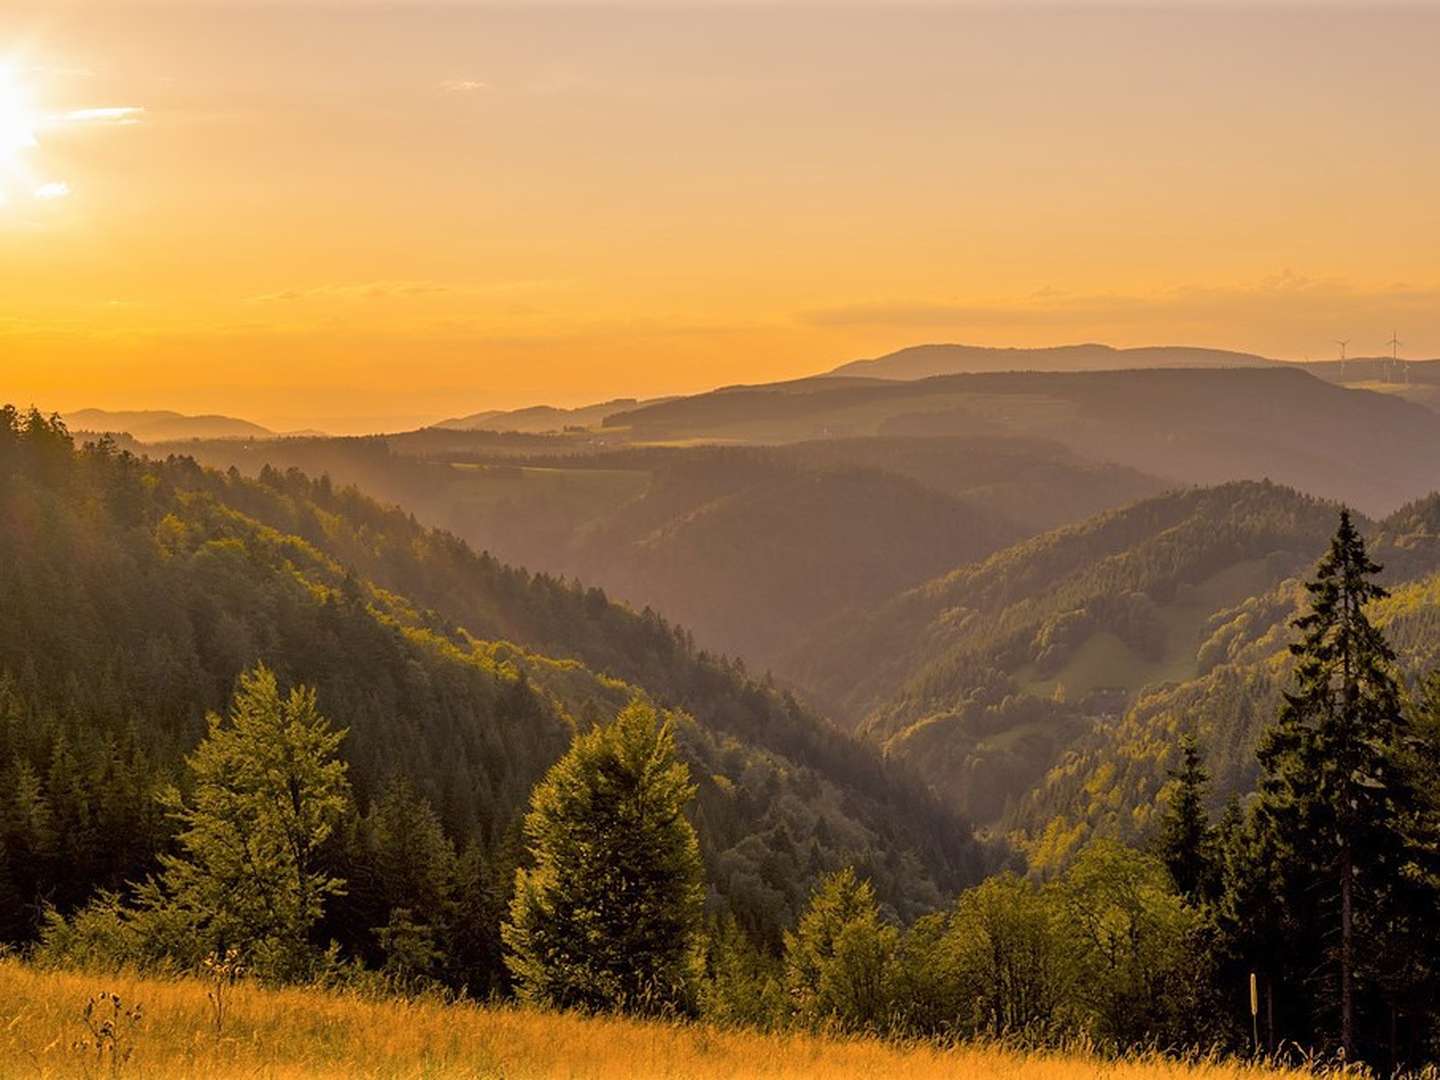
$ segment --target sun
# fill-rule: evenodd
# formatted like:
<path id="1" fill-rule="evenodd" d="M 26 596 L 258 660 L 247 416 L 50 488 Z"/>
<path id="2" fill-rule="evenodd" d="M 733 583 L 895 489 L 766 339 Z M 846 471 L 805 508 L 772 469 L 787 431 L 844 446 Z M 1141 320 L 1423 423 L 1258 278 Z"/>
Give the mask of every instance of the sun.
<path id="1" fill-rule="evenodd" d="M 0 172 L 15 173 L 20 169 L 23 155 L 35 147 L 38 117 L 24 88 L 10 68 L 0 64 Z"/>
<path id="2" fill-rule="evenodd" d="M 62 131 L 137 125 L 145 109 L 135 106 L 110 106 L 76 108 L 65 111 L 45 110 L 37 102 L 37 88 L 21 76 L 28 73 L 53 74 L 51 69 L 30 64 L 16 63 L 13 53 L 9 58 L 0 57 L 0 208 L 31 207 L 65 201 L 72 193 L 71 185 L 63 178 L 49 175 L 43 145 L 51 134 Z"/>

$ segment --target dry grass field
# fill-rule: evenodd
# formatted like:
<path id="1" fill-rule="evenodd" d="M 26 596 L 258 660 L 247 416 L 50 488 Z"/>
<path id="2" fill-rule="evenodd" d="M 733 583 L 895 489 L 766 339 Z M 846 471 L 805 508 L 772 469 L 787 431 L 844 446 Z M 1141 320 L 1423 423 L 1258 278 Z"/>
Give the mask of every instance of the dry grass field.
<path id="1" fill-rule="evenodd" d="M 873 1040 L 763 1035 L 686 1026 L 545 1014 L 517 1009 L 371 999 L 311 990 L 272 991 L 243 985 L 228 989 L 223 1027 L 217 1032 L 207 985 L 203 981 L 91 976 L 35 970 L 13 961 L 0 962 L 0 1075 L 7 1077 L 125 1077 L 288 1078 L 303 1077 L 564 1078 L 735 1077 L 792 1078 L 891 1077 L 912 1080 L 967 1078 L 1006 1080 L 1078 1080 L 1094 1076 L 1121 1080 L 1236 1080 L 1312 1076 L 1310 1072 L 1271 1070 L 1228 1062 L 1175 1063 L 1158 1057 L 1107 1063 L 1077 1055 L 1026 1054 L 1000 1048 L 897 1047 Z M 97 1029 L 115 1012 L 110 993 L 120 997 L 119 1054 L 100 1046 L 84 1020 L 86 1002 L 103 991 L 108 997 L 90 1018 Z M 138 1004 L 141 1016 L 133 1026 L 123 1014 Z"/>

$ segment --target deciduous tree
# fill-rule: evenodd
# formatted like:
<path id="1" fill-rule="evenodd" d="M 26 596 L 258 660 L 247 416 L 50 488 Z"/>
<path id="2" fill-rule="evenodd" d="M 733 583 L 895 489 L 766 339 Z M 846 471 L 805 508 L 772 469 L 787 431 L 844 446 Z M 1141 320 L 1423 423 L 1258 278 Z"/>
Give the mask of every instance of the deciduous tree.
<path id="1" fill-rule="evenodd" d="M 164 856 L 161 879 L 146 893 L 147 906 L 183 927 L 200 954 L 240 949 L 256 972 L 278 979 L 303 978 L 315 956 L 309 932 L 322 915 L 326 899 L 341 891 L 344 885 L 320 867 L 319 853 L 350 802 L 345 763 L 336 756 L 344 735 L 319 714 L 313 690 L 298 686 L 282 697 L 274 673 L 262 666 L 242 675 L 226 716 L 210 715 L 208 735 L 186 761 L 194 784 L 188 797 L 172 789 L 166 799 L 179 825 L 179 854 Z"/>
<path id="2" fill-rule="evenodd" d="M 636 1012 L 692 1011 L 703 964 L 703 883 L 697 837 L 684 812 L 695 792 L 686 766 L 677 758 L 672 728 L 646 702 L 636 699 L 610 723 L 580 735 L 534 791 L 524 828 L 533 865 L 517 870 L 509 920 L 502 928 L 508 963 L 522 999 L 555 1007 Z"/>

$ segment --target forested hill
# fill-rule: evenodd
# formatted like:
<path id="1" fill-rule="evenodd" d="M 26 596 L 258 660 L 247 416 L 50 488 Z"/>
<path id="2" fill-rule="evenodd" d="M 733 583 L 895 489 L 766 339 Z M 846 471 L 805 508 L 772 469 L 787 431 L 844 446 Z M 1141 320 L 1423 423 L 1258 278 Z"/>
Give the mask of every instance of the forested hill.
<path id="1" fill-rule="evenodd" d="M 784 674 L 787 654 L 822 622 L 849 610 L 865 610 L 956 565 L 982 557 L 1020 538 L 1162 490 L 1159 481 L 1133 470 L 1087 462 L 1046 441 L 1011 439 L 842 439 L 773 447 L 648 447 L 581 452 L 565 438 L 547 455 L 500 454 L 492 436 L 444 432 L 450 446 L 435 446 L 425 433 L 384 438 L 178 444 L 172 449 L 205 463 L 257 475 L 267 466 L 325 474 L 406 508 L 428 525 L 441 526 L 502 559 L 580 578 L 639 608 L 650 606 L 688 627 L 704 646 L 742 657 L 752 668 Z"/>
<path id="2" fill-rule="evenodd" d="M 1061 764 L 1015 806 L 1010 823 L 1030 833 L 1033 865 L 1058 866 L 1094 834 L 1132 840 L 1148 834 L 1157 804 L 1168 796 L 1167 770 L 1178 765 L 1180 735 L 1190 732 L 1201 739 L 1215 783 L 1213 810 L 1227 797 L 1251 790 L 1256 776 L 1254 747 L 1280 706 L 1292 660 L 1287 647 L 1296 638 L 1290 622 L 1305 609 L 1308 600 L 1300 573 L 1209 617 L 1198 642 L 1195 668 L 1188 677 L 1150 687 L 1121 713 L 1101 719 L 1070 747 Z M 1395 648 L 1401 673 L 1413 681 L 1440 664 L 1440 495 L 1429 495 L 1368 528 L 1370 556 L 1383 566 L 1382 580 L 1392 595 L 1374 604 L 1369 614 Z"/>
<path id="3" fill-rule="evenodd" d="M 870 725 L 890 730 L 953 702 L 967 690 L 985 683 L 987 672 L 1012 672 L 1020 686 L 1070 697 L 1137 684 L 1137 679 L 1164 672 L 1189 641 L 1171 642 L 1172 622 L 1194 609 L 1196 626 L 1215 608 L 1238 602 L 1307 566 L 1333 525 L 1334 506 L 1273 484 L 1239 482 L 1218 487 L 1184 490 L 1149 499 L 1028 540 L 901 595 L 866 619 L 839 624 L 813 646 L 805 682 L 852 716 L 871 715 Z M 876 655 L 884 642 L 911 641 L 894 663 L 856 664 L 857 655 Z M 1105 635 L 1107 651 L 1132 662 L 1105 664 L 1097 653 L 1096 636 Z"/>
<path id="4" fill-rule="evenodd" d="M 1099 718 L 1124 710 L 1144 686 L 1194 678 L 1209 657 L 1204 646 L 1212 613 L 1230 608 L 1309 568 L 1333 527 L 1336 507 L 1273 484 L 1244 482 L 1159 496 L 1037 537 L 899 596 L 866 618 L 840 622 L 815 640 L 795 665 L 798 679 L 824 703 L 924 772 L 933 785 L 981 820 L 994 820 L 1044 776 Z"/>
<path id="5" fill-rule="evenodd" d="M 838 435 L 943 436 L 1010 435 L 1048 438 L 1087 459 L 1129 466 L 1174 483 L 1215 484 L 1240 479 L 1271 479 L 1324 497 L 1342 500 L 1368 514 L 1385 514 L 1430 490 L 1440 472 L 1440 425 L 1433 410 L 1384 394 L 1332 385 L 1289 365 L 1256 368 L 992 373 L 936 376 L 912 381 L 825 377 L 771 385 L 730 388 L 612 415 L 604 421 L 606 430 L 634 439 L 722 439 L 777 443 Z"/>
<path id="6" fill-rule="evenodd" d="M 795 666 L 802 684 L 897 758 L 912 764 L 965 813 L 1027 839 L 1033 868 L 1058 868 L 1094 834 L 1145 843 L 1185 733 L 1200 737 L 1214 781 L 1214 805 L 1253 789 L 1257 739 L 1276 714 L 1290 669 L 1291 621 L 1305 604 L 1304 585 L 1335 527 L 1339 506 L 1273 484 L 1239 482 L 1160 496 L 1036 537 L 903 594 L 865 618 L 839 621 L 812 642 Z M 1413 677 L 1440 662 L 1440 495 L 1431 495 L 1374 524 L 1360 521 L 1392 595 L 1371 614 L 1397 648 L 1403 672 Z"/>
<path id="7" fill-rule="evenodd" d="M 897 910 L 913 915 L 977 873 L 979 853 L 967 827 L 866 749 L 733 665 L 695 650 L 682 630 L 610 603 L 602 592 L 511 569 L 354 492 L 271 471 L 260 481 L 205 470 L 188 459 L 144 462 L 105 444 L 77 450 L 61 426 L 6 410 L 0 417 L 0 835 L 0 888 L 10 900 L 7 939 L 25 936 L 45 899 L 66 910 L 100 888 L 117 888 L 148 873 L 170 836 L 153 796 L 204 732 L 204 714 L 225 703 L 238 673 L 258 661 L 317 689 L 322 710 L 350 732 L 343 747 L 362 809 L 402 776 L 434 806 L 452 843 L 472 851 L 498 895 L 508 891 L 516 818 L 536 777 L 563 751 L 574 729 L 612 712 L 639 687 L 660 704 L 688 711 L 679 735 L 701 793 L 695 810 L 715 906 L 772 942 L 818 874 L 851 862 L 864 867 Z M 359 940 L 387 921 L 382 911 L 356 915 Z"/>

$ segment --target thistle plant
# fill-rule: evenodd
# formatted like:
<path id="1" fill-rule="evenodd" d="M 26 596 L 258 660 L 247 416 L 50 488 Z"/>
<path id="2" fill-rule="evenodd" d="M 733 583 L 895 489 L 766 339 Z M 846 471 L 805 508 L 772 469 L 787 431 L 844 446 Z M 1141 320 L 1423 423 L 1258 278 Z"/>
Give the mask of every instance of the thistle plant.
<path id="1" fill-rule="evenodd" d="M 217 1038 L 223 1034 L 227 1005 L 227 989 L 246 974 L 239 950 L 233 947 L 222 953 L 211 953 L 202 960 L 202 970 L 210 983 L 207 998 L 211 1006 L 213 1024 Z"/>
<path id="2" fill-rule="evenodd" d="M 102 991 L 89 999 L 84 1007 L 81 1018 L 86 1034 L 74 1042 L 72 1048 L 82 1059 L 82 1069 L 87 1077 L 119 1077 L 133 1056 L 136 1035 L 143 1021 L 143 1006 L 139 1003 L 126 1006 L 118 993 Z"/>

